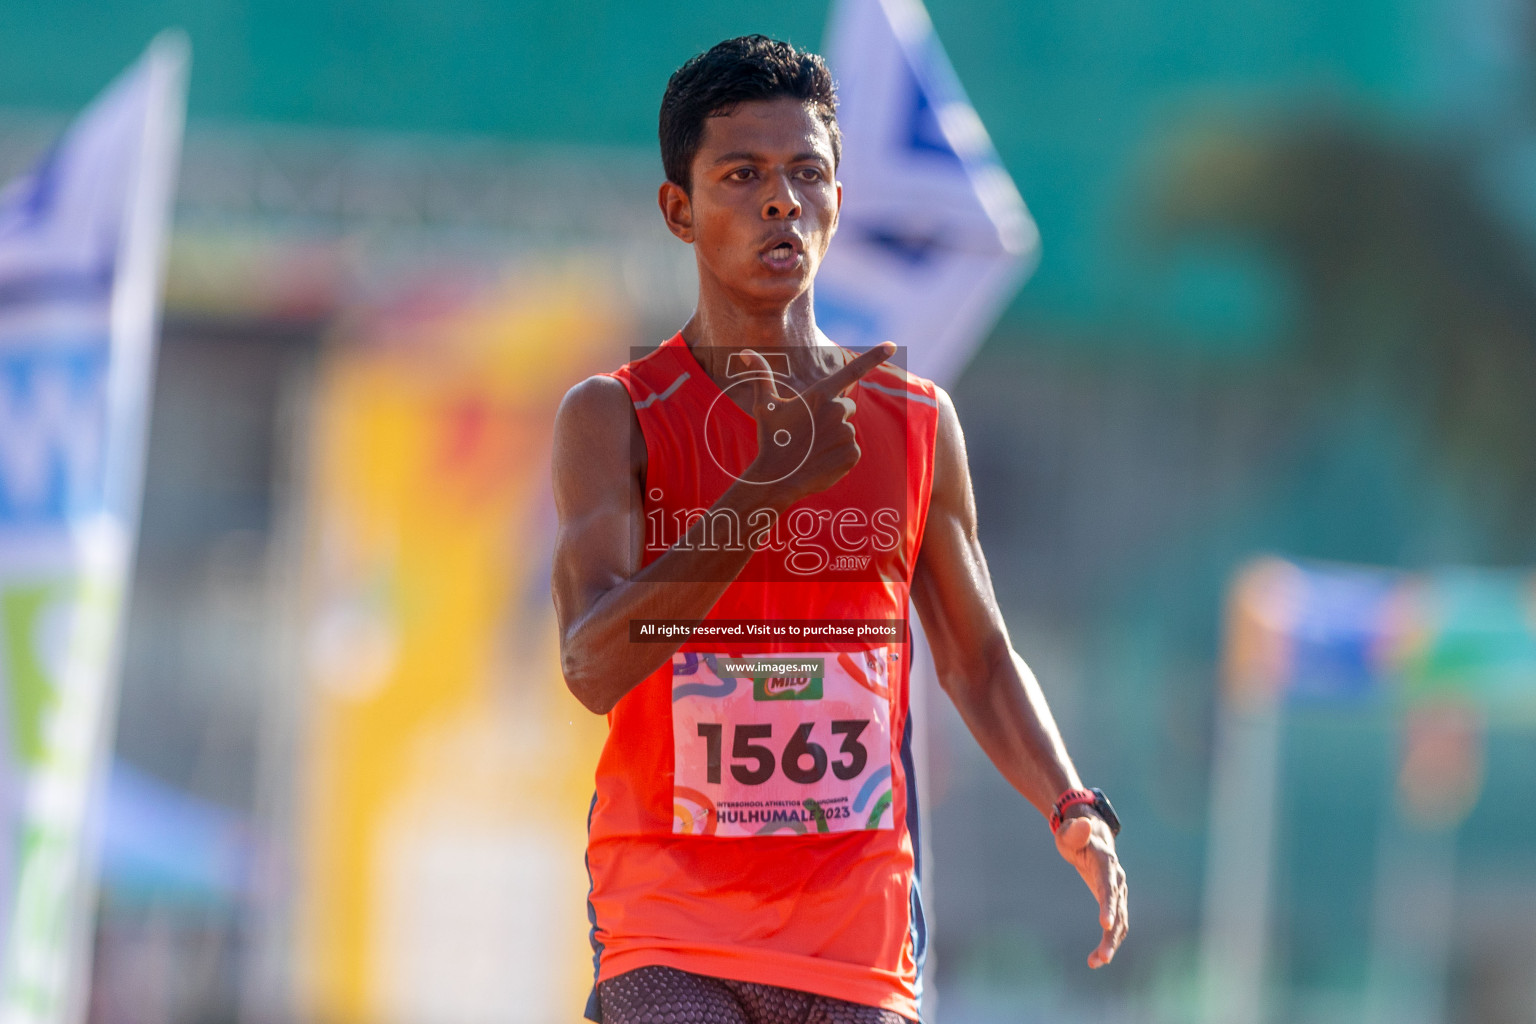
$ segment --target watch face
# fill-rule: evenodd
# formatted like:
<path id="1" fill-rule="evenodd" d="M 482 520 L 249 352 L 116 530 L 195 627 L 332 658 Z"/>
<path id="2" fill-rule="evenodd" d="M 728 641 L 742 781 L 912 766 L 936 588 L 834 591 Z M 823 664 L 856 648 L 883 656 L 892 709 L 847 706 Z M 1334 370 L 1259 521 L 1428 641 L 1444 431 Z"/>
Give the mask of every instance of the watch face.
<path id="1" fill-rule="evenodd" d="M 1095 796 L 1094 807 L 1110 828 L 1112 835 L 1118 836 L 1121 826 L 1118 817 L 1108 799 L 1101 790 L 1094 788 L 1089 791 Z"/>

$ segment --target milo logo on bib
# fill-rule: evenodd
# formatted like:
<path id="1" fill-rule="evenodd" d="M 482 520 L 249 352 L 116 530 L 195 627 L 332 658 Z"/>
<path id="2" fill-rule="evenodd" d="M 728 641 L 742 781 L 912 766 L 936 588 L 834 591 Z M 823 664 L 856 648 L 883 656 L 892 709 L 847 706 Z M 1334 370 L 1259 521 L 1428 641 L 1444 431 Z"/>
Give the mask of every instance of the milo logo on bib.
<path id="1" fill-rule="evenodd" d="M 754 679 L 754 699 L 759 701 L 768 700 L 819 700 L 822 696 L 822 678 L 802 676 L 800 677 L 771 677 Z"/>
<path id="2" fill-rule="evenodd" d="M 758 701 L 802 700 L 821 700 L 823 696 L 824 659 L 819 657 L 801 657 L 765 658 L 720 659 L 720 671 L 738 676 L 751 678 L 753 682 L 753 700 Z"/>

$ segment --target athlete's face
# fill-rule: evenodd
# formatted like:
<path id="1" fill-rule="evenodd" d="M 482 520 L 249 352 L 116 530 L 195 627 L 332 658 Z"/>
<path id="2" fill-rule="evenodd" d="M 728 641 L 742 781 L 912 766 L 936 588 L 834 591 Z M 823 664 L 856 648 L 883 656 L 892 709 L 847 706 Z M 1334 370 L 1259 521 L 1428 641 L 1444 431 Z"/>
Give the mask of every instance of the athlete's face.
<path id="1" fill-rule="evenodd" d="M 834 177 L 832 141 L 826 127 L 809 104 L 787 97 L 740 103 L 730 114 L 708 117 L 692 167 L 691 194 L 669 182 L 661 187 L 660 202 L 671 231 L 694 246 L 702 290 L 723 292 L 737 304 L 748 307 L 786 306 L 807 292 L 836 228 L 842 192 Z"/>

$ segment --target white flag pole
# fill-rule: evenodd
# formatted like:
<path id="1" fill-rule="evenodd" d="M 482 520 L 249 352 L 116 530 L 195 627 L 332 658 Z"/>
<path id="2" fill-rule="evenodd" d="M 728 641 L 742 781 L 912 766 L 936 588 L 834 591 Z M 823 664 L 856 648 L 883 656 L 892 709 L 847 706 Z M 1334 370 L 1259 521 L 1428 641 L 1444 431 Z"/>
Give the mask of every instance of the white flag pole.
<path id="1" fill-rule="evenodd" d="M 191 45 L 183 30 L 162 30 L 151 42 L 142 60 L 148 81 L 144 121 L 120 244 L 109 315 L 111 346 L 107 384 L 106 433 L 103 458 L 105 518 L 120 539 L 115 546 L 121 554 L 108 586 L 117 592 L 95 737 L 87 818 L 82 829 L 79 885 L 70 925 L 75 947 L 67 953 L 74 968 L 59 1020 L 66 1024 L 86 1021 L 88 1009 L 104 797 L 109 774 L 138 536 L 168 244 L 184 128 Z"/>
<path id="2" fill-rule="evenodd" d="M 155 353 L 157 349 L 168 238 L 184 125 L 190 45 L 182 30 L 166 30 L 152 40 L 145 57 L 149 96 L 134 185 L 121 243 L 111 309 L 112 360 L 109 378 L 107 442 L 105 460 L 108 475 L 107 510 L 121 517 L 130 537 L 136 536 L 140 512 Z"/>

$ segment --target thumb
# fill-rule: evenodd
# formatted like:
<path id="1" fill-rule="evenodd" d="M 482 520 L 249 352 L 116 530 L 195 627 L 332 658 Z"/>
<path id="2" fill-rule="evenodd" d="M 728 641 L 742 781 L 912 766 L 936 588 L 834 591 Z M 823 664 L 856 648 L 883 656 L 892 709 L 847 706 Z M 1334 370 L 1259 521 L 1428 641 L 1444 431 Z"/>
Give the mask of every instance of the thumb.
<path id="1" fill-rule="evenodd" d="M 1067 820 L 1057 831 L 1056 840 L 1058 847 L 1064 855 L 1076 854 L 1087 847 L 1092 837 L 1092 825 L 1087 817 L 1076 817 Z"/>

